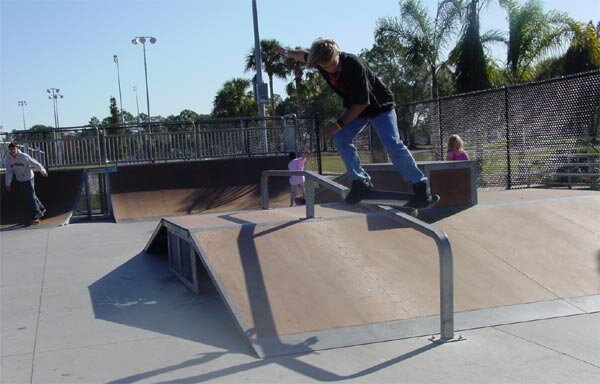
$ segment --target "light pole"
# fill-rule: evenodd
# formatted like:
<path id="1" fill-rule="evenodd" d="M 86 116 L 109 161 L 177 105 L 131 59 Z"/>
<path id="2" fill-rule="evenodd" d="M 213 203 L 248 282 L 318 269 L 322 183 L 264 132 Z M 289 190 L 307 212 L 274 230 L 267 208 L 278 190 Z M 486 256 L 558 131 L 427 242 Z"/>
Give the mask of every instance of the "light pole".
<path id="1" fill-rule="evenodd" d="M 55 129 L 53 132 L 54 149 L 56 158 L 56 163 L 61 164 L 62 155 L 62 151 L 57 142 L 57 134 L 56 129 L 60 128 L 59 127 L 58 108 L 58 99 L 63 97 L 58 88 L 50 88 L 46 91 L 51 95 L 47 97 L 52 100 L 54 109 L 55 125 Z"/>
<path id="2" fill-rule="evenodd" d="M 263 119 L 265 116 L 265 106 L 260 100 L 262 95 L 258 94 L 263 82 L 262 79 L 262 69 L 261 50 L 258 25 L 257 7 L 256 0 L 252 0 L 253 20 L 255 47 L 256 76 L 256 82 L 257 86 L 255 91 L 258 95 L 257 99 L 258 103 L 258 110 L 259 118 Z"/>
<path id="3" fill-rule="evenodd" d="M 113 60 L 116 64 L 117 68 L 118 82 L 119 91 L 120 103 L 120 107 L 121 123 L 124 124 L 124 117 L 122 103 L 122 97 L 120 80 L 120 76 L 119 65 L 118 57 L 115 53 L 115 55 L 113 55 Z"/>
<path id="4" fill-rule="evenodd" d="M 24 106 L 28 105 L 26 101 L 18 101 L 18 107 L 19 105 L 22 109 L 23 123 L 23 127 L 25 131 L 26 129 L 25 117 L 24 110 Z"/>
<path id="5" fill-rule="evenodd" d="M 262 102 L 261 90 L 264 90 L 262 78 L 262 69 L 261 50 L 258 25 L 258 13 L 256 0 L 252 0 L 253 20 L 255 47 L 256 76 L 256 81 L 257 85 L 256 89 L 258 105 L 258 111 L 260 123 L 260 127 L 265 127 L 265 106 Z M 268 147 L 266 131 L 263 129 L 261 132 L 261 143 L 265 152 L 268 152 Z"/>
<path id="6" fill-rule="evenodd" d="M 140 121 L 140 116 L 138 98 L 137 87 L 135 84 L 133 87 L 133 91 L 135 92 L 136 100 L 137 116 L 137 120 L 139 124 Z"/>
<path id="7" fill-rule="evenodd" d="M 47 97 L 53 101 L 54 114 L 55 122 L 55 128 L 59 128 L 58 108 L 58 104 L 57 101 L 60 97 L 61 100 L 64 96 L 60 94 L 60 90 L 57 88 L 50 88 L 46 91 L 51 95 Z"/>
<path id="8" fill-rule="evenodd" d="M 147 68 L 146 54 L 145 45 L 148 40 L 151 44 L 155 44 L 157 40 L 154 37 L 142 36 L 140 37 L 135 37 L 131 42 L 135 45 L 141 43 L 143 47 L 144 61 L 145 77 L 146 87 L 147 105 L 148 121 L 150 124 L 151 120 L 149 97 L 148 83 Z"/>

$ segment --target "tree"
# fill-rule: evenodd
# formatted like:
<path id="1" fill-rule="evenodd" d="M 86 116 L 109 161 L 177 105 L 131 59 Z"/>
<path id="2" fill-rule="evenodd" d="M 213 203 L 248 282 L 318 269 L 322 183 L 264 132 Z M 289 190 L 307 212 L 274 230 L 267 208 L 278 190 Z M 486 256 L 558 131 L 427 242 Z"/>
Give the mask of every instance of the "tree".
<path id="1" fill-rule="evenodd" d="M 93 116 L 88 123 L 88 125 L 97 126 L 99 126 L 101 123 L 99 119 L 97 117 Z"/>
<path id="2" fill-rule="evenodd" d="M 421 75 L 426 69 L 424 65 L 415 66 L 406 59 L 405 49 L 395 37 L 385 34 L 376 34 L 373 48 L 361 51 L 360 56 L 367 62 L 369 66 L 391 90 L 398 105 L 406 104 L 416 100 L 422 99 L 428 96 L 429 89 L 427 83 L 427 79 Z"/>
<path id="3" fill-rule="evenodd" d="M 572 27 L 573 22 L 566 14 L 556 11 L 544 12 L 542 4 L 539 0 L 528 0 L 524 5 L 520 5 L 516 0 L 500 0 L 500 5 L 508 12 L 509 30 L 507 57 L 507 81 L 516 84 L 531 80 L 535 74 L 535 65 L 541 61 L 551 51 L 559 48 L 568 36 L 573 33 Z"/>
<path id="4" fill-rule="evenodd" d="M 395 37 L 385 34 L 377 34 L 372 49 L 361 51 L 360 56 L 367 62 L 369 66 L 391 90 L 396 101 L 398 114 L 398 125 L 406 144 L 410 147 L 414 147 L 415 141 L 414 131 L 409 123 L 410 108 L 406 105 L 414 101 L 427 98 L 430 93 L 428 82 L 421 74 L 426 71 L 424 65 L 416 66 L 411 64 L 406 58 L 405 49 Z"/>
<path id="5" fill-rule="evenodd" d="M 112 125 L 118 125 L 120 122 L 120 115 L 119 110 L 117 107 L 116 100 L 113 96 L 110 99 L 110 107 L 109 105 L 110 116 L 108 117 L 103 120 L 103 124 Z"/>
<path id="6" fill-rule="evenodd" d="M 246 89 L 250 87 L 251 81 L 247 79 L 235 78 L 224 83 L 223 88 L 219 90 L 213 101 L 213 116 L 218 118 L 251 116 L 256 114 L 257 106 L 254 100 L 252 92 L 246 92 Z"/>
<path id="7" fill-rule="evenodd" d="M 273 95 L 273 76 L 286 80 L 287 69 L 282 59 L 277 50 L 280 44 L 277 40 L 272 39 L 270 40 L 261 40 L 260 44 L 261 48 L 261 59 L 263 67 L 269 78 L 269 89 L 271 97 L 271 115 L 275 115 L 275 103 Z M 254 47 L 246 57 L 246 62 L 245 71 L 256 70 L 255 48 Z"/>
<path id="8" fill-rule="evenodd" d="M 400 0 L 400 18 L 385 18 L 379 19 L 376 31 L 376 35 L 387 35 L 396 37 L 405 48 L 405 56 L 409 62 L 416 66 L 425 65 L 427 77 L 431 80 L 431 95 L 435 100 L 438 96 L 438 72 L 446 67 L 446 60 L 442 59 L 442 52 L 454 35 L 456 27 L 461 15 L 463 8 L 461 0 L 439 0 L 437 8 L 435 18 L 431 19 L 420 0 Z"/>
<path id="9" fill-rule="evenodd" d="M 302 82 L 303 77 L 305 69 L 305 64 L 292 58 L 284 59 L 284 64 L 288 71 L 294 78 L 293 82 L 294 86 L 290 87 L 291 86 L 286 87 L 286 91 L 289 96 L 293 94 L 297 104 L 297 109 L 296 113 L 299 115 L 302 115 L 304 111 L 304 103 L 306 96 L 306 89 Z M 302 47 L 297 46 L 293 49 L 298 50 L 302 50 Z"/>
<path id="10" fill-rule="evenodd" d="M 564 67 L 563 74 L 567 75 L 596 69 L 600 69 L 600 41 L 599 34 L 594 27 L 593 23 L 591 22 L 585 25 L 574 24 L 575 34 L 567 51 L 564 56 Z"/>
<path id="11" fill-rule="evenodd" d="M 596 69 L 600 69 L 600 41 L 599 36 L 592 22 L 585 25 L 573 22 L 572 28 L 575 32 L 568 49 L 564 55 L 543 60 L 536 67 L 536 79 L 539 80 L 552 78 Z"/>
<path id="12" fill-rule="evenodd" d="M 467 6 L 466 20 L 463 26 L 463 30 L 462 35 L 456 47 L 450 55 L 451 58 L 455 58 L 454 62 L 455 68 L 454 78 L 456 91 L 462 93 L 486 89 L 491 86 L 488 71 L 488 66 L 483 47 L 483 40 L 480 34 L 479 19 L 479 0 L 470 0 Z M 485 41 L 497 41 L 502 39 L 497 33 L 491 32 L 486 35 Z"/>

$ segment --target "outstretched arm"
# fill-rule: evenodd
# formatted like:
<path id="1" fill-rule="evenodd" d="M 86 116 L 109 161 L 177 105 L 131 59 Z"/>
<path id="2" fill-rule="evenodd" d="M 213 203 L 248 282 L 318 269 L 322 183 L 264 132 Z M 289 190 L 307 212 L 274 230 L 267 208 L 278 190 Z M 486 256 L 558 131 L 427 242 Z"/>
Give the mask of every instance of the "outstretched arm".
<path id="1" fill-rule="evenodd" d="M 45 178 L 48 175 L 46 170 L 41 163 L 40 163 L 32 157 L 28 155 L 26 155 L 27 160 L 29 163 L 31 168 L 33 168 L 34 170 L 38 170 Z"/>
<path id="2" fill-rule="evenodd" d="M 282 47 L 278 47 L 277 49 L 279 54 L 285 58 L 291 58 L 293 59 L 304 63 L 305 61 L 305 56 L 308 52 L 304 50 L 297 50 L 287 49 Z"/>

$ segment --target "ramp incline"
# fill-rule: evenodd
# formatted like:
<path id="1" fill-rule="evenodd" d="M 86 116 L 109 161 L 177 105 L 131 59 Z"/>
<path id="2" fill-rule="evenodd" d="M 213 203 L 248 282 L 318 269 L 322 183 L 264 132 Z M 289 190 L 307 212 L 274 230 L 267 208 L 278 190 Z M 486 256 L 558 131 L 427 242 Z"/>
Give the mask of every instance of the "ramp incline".
<path id="1" fill-rule="evenodd" d="M 114 217 L 117 222 L 156 218 L 211 211 L 227 211 L 260 208 L 260 176 L 264 169 L 287 169 L 288 157 L 265 157 L 263 158 L 212 160 L 197 162 L 164 163 L 148 165 L 120 166 L 117 172 L 110 174 L 111 196 Z M 287 180 L 280 180 L 272 185 L 271 195 L 275 204 L 284 205 L 289 202 L 289 184 Z"/>
<path id="2" fill-rule="evenodd" d="M 243 334 L 260 357 L 434 334 L 439 330 L 439 264 L 436 246 L 428 237 L 408 228 L 401 228 L 389 218 L 374 212 L 361 213 L 344 203 L 318 205 L 314 219 L 304 219 L 304 207 L 184 216 L 162 219 L 145 249 L 152 253 L 168 249 L 173 271 L 195 291 L 194 277 L 209 276 L 236 320 Z M 480 327 L 600 311 L 600 287 L 598 283 L 600 230 L 600 193 L 579 191 L 552 191 L 548 194 L 534 190 L 480 193 L 481 205 L 432 221 L 451 238 L 454 255 L 454 293 L 457 331 Z"/>
<path id="3" fill-rule="evenodd" d="M 35 179 L 35 188 L 38 196 L 47 209 L 46 215 L 39 226 L 59 226 L 68 223 L 79 200 L 82 189 L 84 170 L 66 170 L 54 171 L 50 170 L 47 179 L 36 172 Z M 20 185 L 14 179 L 11 184 L 12 192 L 8 193 L 5 188 L 5 178 L 3 173 L 1 177 L 1 226 L 3 230 L 29 225 L 31 220 L 25 200 L 20 190 Z"/>

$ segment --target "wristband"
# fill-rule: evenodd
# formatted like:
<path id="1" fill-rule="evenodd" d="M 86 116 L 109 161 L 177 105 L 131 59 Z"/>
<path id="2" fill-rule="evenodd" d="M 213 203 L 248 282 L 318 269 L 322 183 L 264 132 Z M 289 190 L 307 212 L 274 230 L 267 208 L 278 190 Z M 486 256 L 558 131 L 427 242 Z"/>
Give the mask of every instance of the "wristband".
<path id="1" fill-rule="evenodd" d="M 337 132 L 341 130 L 342 128 L 338 122 L 335 122 L 334 124 L 336 127 L 336 131 L 334 132 Z"/>

